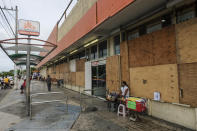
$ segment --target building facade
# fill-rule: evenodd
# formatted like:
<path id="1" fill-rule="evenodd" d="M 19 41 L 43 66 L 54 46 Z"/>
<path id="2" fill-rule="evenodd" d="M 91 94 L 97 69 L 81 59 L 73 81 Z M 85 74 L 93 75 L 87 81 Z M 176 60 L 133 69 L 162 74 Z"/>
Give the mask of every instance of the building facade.
<path id="1" fill-rule="evenodd" d="M 55 80 L 64 80 L 64 87 L 80 92 L 84 91 L 89 94 L 105 98 L 107 92 L 119 92 L 122 81 L 126 81 L 129 86 L 131 96 L 147 98 L 148 102 L 148 114 L 155 117 L 192 129 L 197 130 L 197 47 L 197 0 L 105 0 L 79 0 L 62 24 L 58 23 L 54 28 L 47 41 L 57 44 L 57 48 L 46 57 L 38 66 L 44 76 L 49 75 Z M 154 100 L 154 93 L 160 93 L 160 98 L 158 102 Z"/>

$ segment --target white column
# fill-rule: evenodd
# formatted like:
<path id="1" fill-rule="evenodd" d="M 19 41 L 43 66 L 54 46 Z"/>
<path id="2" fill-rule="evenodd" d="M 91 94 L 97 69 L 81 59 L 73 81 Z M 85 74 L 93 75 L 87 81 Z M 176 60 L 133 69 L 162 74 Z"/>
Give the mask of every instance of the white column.
<path id="1" fill-rule="evenodd" d="M 195 116 L 196 120 L 195 118 L 195 126 L 196 124 L 195 128 L 196 126 L 196 131 L 197 131 L 197 108 L 195 108 Z"/>
<path id="2" fill-rule="evenodd" d="M 91 66 L 91 62 L 86 62 L 85 65 L 85 89 L 87 90 L 91 90 L 92 88 L 92 75 Z M 92 95 L 92 92 L 90 91 L 86 91 L 86 93 Z"/>

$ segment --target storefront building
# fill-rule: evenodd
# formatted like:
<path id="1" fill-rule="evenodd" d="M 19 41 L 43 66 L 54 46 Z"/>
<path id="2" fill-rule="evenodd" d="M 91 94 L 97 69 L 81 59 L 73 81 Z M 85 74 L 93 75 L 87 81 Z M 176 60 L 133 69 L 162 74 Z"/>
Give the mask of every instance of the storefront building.
<path id="1" fill-rule="evenodd" d="M 64 87 L 80 92 L 84 91 L 89 94 L 105 98 L 107 92 L 119 92 L 122 81 L 126 81 L 129 86 L 131 96 L 148 98 L 148 111 L 149 115 L 195 130 L 197 129 L 197 75 L 197 1 L 195 0 L 106 0 L 79 0 L 69 15 L 61 25 L 57 23 L 47 41 L 57 44 L 57 48 L 41 62 L 38 66 L 44 76 L 49 75 L 54 79 L 60 80 L 64 80 Z M 153 100 L 155 91 L 160 94 L 160 101 Z"/>

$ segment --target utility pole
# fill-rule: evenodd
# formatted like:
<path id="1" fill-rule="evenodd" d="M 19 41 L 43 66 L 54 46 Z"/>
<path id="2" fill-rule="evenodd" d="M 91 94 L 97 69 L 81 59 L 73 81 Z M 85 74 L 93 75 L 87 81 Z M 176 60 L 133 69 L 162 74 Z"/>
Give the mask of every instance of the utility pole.
<path id="1" fill-rule="evenodd" d="M 29 117 L 30 115 L 30 54 L 31 48 L 30 43 L 30 39 L 28 39 L 27 54 L 27 58 L 26 62 L 27 60 L 26 65 L 26 84 L 27 98 L 27 113 Z M 30 38 L 30 36 L 27 37 Z"/>
<path id="2" fill-rule="evenodd" d="M 16 16 L 15 21 L 15 39 L 16 47 L 15 54 L 18 54 L 18 8 L 16 5 L 15 14 L 15 18 Z M 14 67 L 14 76 L 15 84 L 14 84 L 16 91 L 18 88 L 18 82 L 17 71 L 18 69 L 16 64 Z"/>

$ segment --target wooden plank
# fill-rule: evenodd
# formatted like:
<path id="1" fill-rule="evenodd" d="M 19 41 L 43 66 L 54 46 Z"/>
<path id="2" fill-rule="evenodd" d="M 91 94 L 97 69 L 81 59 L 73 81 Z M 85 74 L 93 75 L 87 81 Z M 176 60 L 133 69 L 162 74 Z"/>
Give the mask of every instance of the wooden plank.
<path id="1" fill-rule="evenodd" d="M 113 91 L 119 91 L 120 87 L 120 56 L 116 55 L 118 56 L 112 56 L 107 58 L 106 63 L 106 83 L 107 87 L 106 87 L 110 92 Z"/>
<path id="2" fill-rule="evenodd" d="M 65 73 L 69 73 L 70 71 L 69 67 L 69 63 L 64 63 L 63 65 L 64 71 Z"/>
<path id="3" fill-rule="evenodd" d="M 76 72 L 76 86 L 85 87 L 85 72 Z"/>
<path id="4" fill-rule="evenodd" d="M 56 64 L 55 69 L 56 74 L 59 73 L 59 65 L 57 65 Z"/>
<path id="5" fill-rule="evenodd" d="M 52 72 L 52 67 L 49 67 L 48 69 L 48 73 L 51 74 Z"/>
<path id="6" fill-rule="evenodd" d="M 86 59 L 79 59 L 81 60 L 77 60 L 76 63 L 76 71 L 79 72 L 84 72 L 85 70 L 85 65 Z"/>
<path id="7" fill-rule="evenodd" d="M 194 107 L 197 107 L 197 63 L 192 63 L 190 64 L 181 64 L 179 65 L 180 75 L 180 89 L 181 89 L 183 94 L 182 95 L 180 98 L 180 101 L 181 103 L 190 105 Z"/>
<path id="8" fill-rule="evenodd" d="M 120 46 L 120 53 L 121 67 L 121 79 L 122 81 L 126 81 L 129 86 L 130 77 L 129 79 L 129 62 L 128 58 L 129 60 L 128 55 L 128 45 L 126 40 L 125 42 L 121 43 Z"/>
<path id="9" fill-rule="evenodd" d="M 71 72 L 70 75 L 71 80 L 70 78 L 71 81 L 71 85 L 73 86 L 76 86 L 76 72 Z"/>
<path id="10" fill-rule="evenodd" d="M 154 64 L 152 47 L 153 41 L 152 43 L 153 39 L 152 41 L 153 38 L 151 34 L 146 34 L 148 35 L 144 35 L 140 37 L 130 41 L 128 41 L 129 43 L 128 48 L 129 46 L 129 63 L 130 67 L 137 67 L 146 66 L 150 66 Z"/>
<path id="11" fill-rule="evenodd" d="M 182 23 L 176 25 L 176 31 L 178 51 L 179 58 L 178 59 L 178 63 L 190 63 L 197 62 L 197 43 L 196 45 L 197 39 L 197 18 L 193 18 L 195 19 L 192 19 Z"/>
<path id="12" fill-rule="evenodd" d="M 63 73 L 64 73 L 64 64 L 62 64 L 64 63 L 60 64 L 60 70 L 59 68 L 60 74 Z"/>
<path id="13" fill-rule="evenodd" d="M 149 34 L 147 34 L 133 40 L 128 41 L 129 45 L 128 44 L 129 50 L 129 66 L 132 67 L 138 67 L 149 66 L 165 64 L 176 64 L 176 47 L 175 32 L 175 28 L 174 26 L 170 26 Z"/>
<path id="14" fill-rule="evenodd" d="M 142 67 L 130 68 L 130 87 L 131 91 L 130 92 L 132 96 L 150 98 L 148 99 L 153 99 L 154 97 L 154 92 L 160 92 L 161 96 L 161 101 L 175 103 L 179 103 L 179 97 L 178 78 L 177 65 L 175 64 L 170 64 L 166 65 L 150 66 Z"/>
<path id="15" fill-rule="evenodd" d="M 59 79 L 60 69 L 60 64 L 59 64 L 55 66 L 55 78 L 58 79 Z"/>
<path id="16" fill-rule="evenodd" d="M 64 73 L 64 84 L 68 85 L 67 84 L 69 85 L 70 83 L 70 76 L 69 78 L 70 74 L 71 73 Z"/>
<path id="17" fill-rule="evenodd" d="M 154 65 L 169 64 L 175 64 L 177 63 L 176 52 L 176 44 L 175 27 L 173 26 L 168 26 L 170 27 L 166 27 L 161 30 L 157 31 L 152 33 L 153 39 L 153 47 L 154 61 Z"/>

